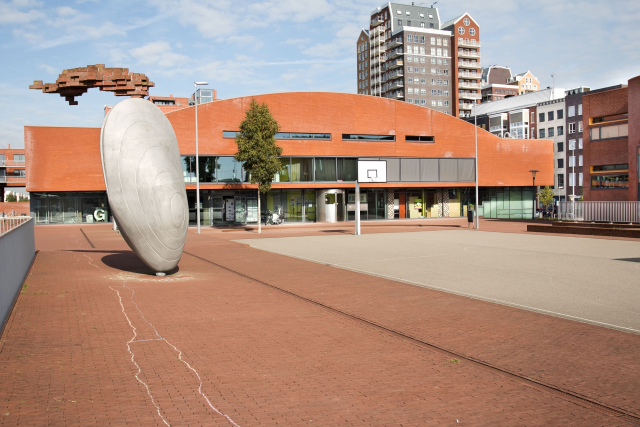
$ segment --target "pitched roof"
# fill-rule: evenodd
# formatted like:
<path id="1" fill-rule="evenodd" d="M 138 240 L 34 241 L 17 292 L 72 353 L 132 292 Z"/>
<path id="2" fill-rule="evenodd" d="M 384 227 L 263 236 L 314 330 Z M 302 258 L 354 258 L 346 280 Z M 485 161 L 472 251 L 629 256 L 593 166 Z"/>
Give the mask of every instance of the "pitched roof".
<path id="1" fill-rule="evenodd" d="M 489 102 L 477 105 L 475 109 L 475 112 L 478 116 L 506 112 L 521 108 L 526 108 L 537 105 L 538 103 L 557 99 L 565 98 L 565 88 L 556 88 L 554 89 L 546 89 L 522 95 L 509 97 L 498 101 Z"/>

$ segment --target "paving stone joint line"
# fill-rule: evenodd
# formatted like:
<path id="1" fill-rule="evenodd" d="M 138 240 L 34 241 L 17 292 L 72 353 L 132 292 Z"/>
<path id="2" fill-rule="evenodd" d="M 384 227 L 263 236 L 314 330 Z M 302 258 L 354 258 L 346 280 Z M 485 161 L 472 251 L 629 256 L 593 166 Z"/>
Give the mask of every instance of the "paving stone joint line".
<path id="1" fill-rule="evenodd" d="M 253 277 L 184 250 L 184 253 L 205 262 L 230 272 L 304 301 L 321 307 L 334 313 L 368 325 L 396 337 L 444 354 L 448 357 L 453 357 L 465 360 L 471 363 L 507 377 L 539 391 L 554 394 L 570 402 L 608 415 L 612 415 L 621 420 L 634 425 L 640 425 L 640 416 L 620 408 L 602 403 L 572 391 L 561 388 L 493 365 L 480 359 L 465 355 L 422 340 L 408 334 L 393 329 L 357 315 L 335 308 L 321 302 L 308 298 Z"/>

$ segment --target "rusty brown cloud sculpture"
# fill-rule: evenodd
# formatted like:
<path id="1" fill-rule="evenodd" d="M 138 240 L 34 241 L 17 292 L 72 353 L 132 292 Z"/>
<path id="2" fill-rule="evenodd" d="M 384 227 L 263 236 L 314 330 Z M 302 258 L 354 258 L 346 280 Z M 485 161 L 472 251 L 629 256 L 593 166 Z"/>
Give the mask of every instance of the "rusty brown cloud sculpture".
<path id="1" fill-rule="evenodd" d="M 57 93 L 64 97 L 72 105 L 79 105 L 74 98 L 85 93 L 91 88 L 97 87 L 102 91 L 114 92 L 115 96 L 130 96 L 134 98 L 142 98 L 149 95 L 148 88 L 156 86 L 145 74 L 129 72 L 128 68 L 105 68 L 104 63 L 66 70 L 61 73 L 55 83 L 44 83 L 40 81 L 34 81 L 34 85 L 29 85 L 29 89 L 38 89 L 45 93 Z"/>

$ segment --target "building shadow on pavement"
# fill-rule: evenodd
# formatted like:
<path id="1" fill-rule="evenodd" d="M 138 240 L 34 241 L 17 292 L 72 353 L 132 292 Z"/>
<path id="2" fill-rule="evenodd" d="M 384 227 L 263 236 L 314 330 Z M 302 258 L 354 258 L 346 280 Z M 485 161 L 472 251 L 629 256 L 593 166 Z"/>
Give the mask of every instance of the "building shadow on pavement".
<path id="1" fill-rule="evenodd" d="M 101 260 L 104 264 L 111 268 L 123 271 L 141 274 L 155 276 L 156 272 L 151 269 L 139 259 L 137 255 L 132 251 L 116 251 L 102 257 Z M 173 269 L 165 273 L 168 275 L 174 274 L 179 271 L 179 267 L 177 266 Z"/>

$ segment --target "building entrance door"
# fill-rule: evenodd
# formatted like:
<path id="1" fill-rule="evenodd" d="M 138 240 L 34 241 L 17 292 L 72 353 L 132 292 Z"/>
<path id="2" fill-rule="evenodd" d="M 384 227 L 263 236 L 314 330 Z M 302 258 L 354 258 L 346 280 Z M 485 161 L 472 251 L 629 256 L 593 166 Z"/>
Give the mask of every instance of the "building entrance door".
<path id="1" fill-rule="evenodd" d="M 235 212 L 235 224 L 245 224 L 247 219 L 247 207 L 246 198 L 243 196 L 234 196 Z"/>
<path id="2" fill-rule="evenodd" d="M 336 222 L 337 218 L 336 194 L 330 193 L 325 195 L 325 221 L 330 223 Z"/>

